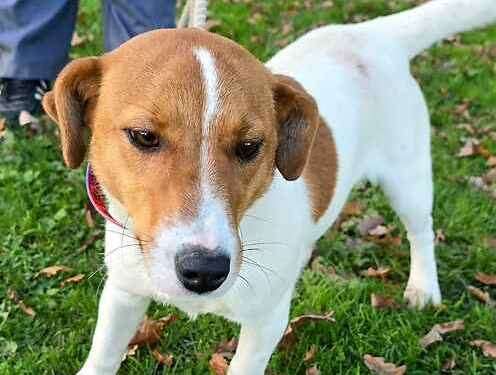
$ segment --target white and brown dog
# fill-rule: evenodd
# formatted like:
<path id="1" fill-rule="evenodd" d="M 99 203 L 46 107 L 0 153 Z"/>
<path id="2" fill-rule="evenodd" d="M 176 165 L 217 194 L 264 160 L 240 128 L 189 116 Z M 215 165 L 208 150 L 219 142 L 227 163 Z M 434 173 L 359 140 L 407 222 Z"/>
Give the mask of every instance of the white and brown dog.
<path id="1" fill-rule="evenodd" d="M 109 273 L 101 299 L 92 349 L 80 374 L 115 374 L 125 350 L 152 299 L 177 306 L 192 316 L 210 311 L 242 324 L 239 345 L 230 367 L 230 374 L 262 374 L 286 327 L 293 289 L 316 241 L 330 226 L 341 210 L 353 185 L 364 178 L 380 184 L 406 227 L 411 248 L 411 270 L 404 296 L 411 305 L 419 307 L 442 301 L 436 271 L 431 213 L 433 194 L 431 168 L 429 116 L 422 92 L 409 72 L 409 60 L 436 41 L 455 33 L 484 25 L 496 19 L 496 0 L 435 0 L 412 10 L 360 24 L 324 27 L 306 34 L 263 65 L 242 47 L 225 38 L 199 30 L 158 30 L 136 37 L 113 52 L 97 58 L 75 60 L 60 73 L 53 90 L 44 97 L 44 108 L 60 128 L 64 160 L 70 168 L 78 167 L 86 155 L 85 128 L 92 130 L 89 150 L 91 191 L 96 179 L 105 195 L 108 209 L 105 262 Z"/>

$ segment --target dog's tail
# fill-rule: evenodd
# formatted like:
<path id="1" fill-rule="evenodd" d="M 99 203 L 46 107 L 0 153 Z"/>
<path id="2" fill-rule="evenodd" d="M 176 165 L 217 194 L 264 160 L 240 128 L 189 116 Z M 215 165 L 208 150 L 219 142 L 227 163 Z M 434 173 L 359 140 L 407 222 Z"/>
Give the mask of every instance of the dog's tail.
<path id="1" fill-rule="evenodd" d="M 369 25 L 394 38 L 404 47 L 410 59 L 429 47 L 434 43 L 457 33 L 485 26 L 496 21 L 496 0 L 432 0 L 411 10 L 371 21 Z"/>

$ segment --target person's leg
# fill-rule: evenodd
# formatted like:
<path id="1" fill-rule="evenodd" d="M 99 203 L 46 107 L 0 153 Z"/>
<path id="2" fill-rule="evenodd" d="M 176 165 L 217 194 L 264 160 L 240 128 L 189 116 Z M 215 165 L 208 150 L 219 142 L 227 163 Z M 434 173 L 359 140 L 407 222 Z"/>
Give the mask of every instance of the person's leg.
<path id="1" fill-rule="evenodd" d="M 114 49 L 126 41 L 134 36 L 147 31 L 160 28 L 170 28 L 175 27 L 175 12 L 176 0 L 153 0 L 141 1 L 119 0 L 103 0 L 104 16 L 105 38 L 105 47 L 107 51 Z"/>
<path id="2" fill-rule="evenodd" d="M 41 110 L 41 98 L 44 92 L 48 89 L 49 81 L 53 80 L 59 71 L 68 60 L 68 52 L 77 14 L 78 0 L 57 0 L 43 1 L 21 0 L 1 0 L 0 5 L 0 118 L 6 118 L 9 122 L 16 123 L 22 111 L 35 114 Z"/>
<path id="3" fill-rule="evenodd" d="M 68 52 L 76 18 L 78 4 L 78 0 L 58 0 L 42 1 L 20 0 L 1 0 L 0 5 L 0 77 L 28 80 L 34 79 L 53 80 L 62 67 L 66 64 L 68 57 Z"/>

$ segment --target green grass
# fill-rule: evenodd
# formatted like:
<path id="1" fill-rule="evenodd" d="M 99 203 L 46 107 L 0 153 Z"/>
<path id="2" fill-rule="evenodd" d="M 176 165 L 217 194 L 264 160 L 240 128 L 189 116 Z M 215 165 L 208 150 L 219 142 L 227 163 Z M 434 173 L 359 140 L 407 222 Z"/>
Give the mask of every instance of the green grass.
<path id="1" fill-rule="evenodd" d="M 404 240 L 400 248 L 388 248 L 369 243 L 353 248 L 345 246 L 350 233 L 332 231 L 317 245 L 324 264 L 335 266 L 338 273 L 348 275 L 349 281 L 337 282 L 318 272 L 306 270 L 295 294 L 291 314 L 335 312 L 336 324 L 308 324 L 298 331 L 298 341 L 293 350 L 274 353 L 269 366 L 271 374 L 303 374 L 308 366 L 303 361 L 304 354 L 313 344 L 319 347 L 315 362 L 323 374 L 367 374 L 361 358 L 368 353 L 407 366 L 409 374 L 439 374 L 442 366 L 449 358 L 456 358 L 455 374 L 496 374 L 496 361 L 488 359 L 468 343 L 479 338 L 496 342 L 496 311 L 474 300 L 466 291 L 476 272 L 496 273 L 496 249 L 488 247 L 484 239 L 496 236 L 496 203 L 487 194 L 474 190 L 466 181 L 466 177 L 482 175 L 487 169 L 482 157 L 462 158 L 454 157 L 468 133 L 455 125 L 470 122 L 477 130 L 489 126 L 496 132 L 496 56 L 480 51 L 496 47 L 496 27 L 462 35 L 460 43 L 442 43 L 414 60 L 412 69 L 424 89 L 432 115 L 435 182 L 435 227 L 445 233 L 446 241 L 437 246 L 441 286 L 444 294 L 444 307 L 420 312 L 403 309 L 396 311 L 376 311 L 370 305 L 370 293 L 385 293 L 399 301 L 408 276 L 408 246 L 401 225 L 378 190 L 367 186 L 356 190 L 353 197 L 367 205 L 367 211 L 379 213 L 398 228 Z M 94 230 L 87 227 L 84 216 L 85 195 L 82 170 L 70 171 L 63 166 L 55 129 L 51 126 L 42 135 L 31 137 L 20 135 L 0 147 L 0 374 L 72 374 L 81 366 L 88 351 L 97 313 L 97 301 L 104 275 L 100 272 L 80 284 L 59 288 L 63 276 L 48 279 L 35 276 L 41 268 L 55 264 L 71 266 L 75 273 L 91 274 L 101 267 L 103 244 L 99 239 L 84 252 L 77 251 L 85 241 L 102 230 L 101 219 Z M 357 1 L 334 0 L 334 7 L 324 8 L 321 1 L 218 1 L 212 1 L 210 9 L 213 18 L 222 21 L 216 31 L 239 42 L 264 61 L 282 46 L 318 24 L 353 22 L 406 9 L 412 1 L 361 0 Z M 218 343 L 238 334 L 239 327 L 210 314 L 191 321 L 180 313 L 180 321 L 168 328 L 159 345 L 160 351 L 174 354 L 175 362 L 173 369 L 159 369 L 147 349 L 141 349 L 136 356 L 123 363 L 121 374 L 161 373 L 208 374 L 208 359 Z M 73 57 L 102 53 L 100 0 L 82 0 L 78 28 L 81 36 L 93 35 L 93 40 L 71 52 Z M 448 335 L 444 341 L 424 350 L 417 343 L 434 323 L 465 319 L 466 330 Z M 361 277 L 358 272 L 372 265 L 392 267 L 391 280 L 386 283 Z M 6 296 L 8 288 L 14 289 L 38 313 L 34 319 L 27 316 Z M 470 101 L 470 119 L 463 118 L 453 110 L 465 100 Z M 496 154 L 496 140 L 486 134 L 480 137 L 487 148 Z M 149 314 L 158 317 L 176 310 L 154 305 Z M 281 31 L 287 23 L 293 25 L 286 34 Z M 495 291 L 485 288 L 496 298 Z"/>

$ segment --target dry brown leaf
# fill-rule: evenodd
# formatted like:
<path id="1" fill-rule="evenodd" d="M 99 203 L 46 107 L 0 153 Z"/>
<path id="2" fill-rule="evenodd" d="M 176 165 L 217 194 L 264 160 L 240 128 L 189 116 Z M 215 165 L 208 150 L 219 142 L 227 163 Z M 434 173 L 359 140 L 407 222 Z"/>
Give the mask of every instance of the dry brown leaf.
<path id="1" fill-rule="evenodd" d="M 496 275 L 491 275 L 483 273 L 477 273 L 475 278 L 481 283 L 487 285 L 493 286 L 496 285 Z"/>
<path id="2" fill-rule="evenodd" d="M 478 142 L 478 141 L 472 138 L 470 140 L 469 138 L 459 151 L 457 155 L 459 157 L 465 157 L 472 156 L 476 155 L 476 149 Z"/>
<path id="3" fill-rule="evenodd" d="M 318 369 L 316 365 L 315 365 L 306 370 L 306 375 L 320 375 L 321 373 L 319 369 Z"/>
<path id="4" fill-rule="evenodd" d="M 218 353 L 214 353 L 211 358 L 209 362 L 210 368 L 214 373 L 216 375 L 223 375 L 227 374 L 228 366 L 228 364 L 226 360 L 222 355 Z"/>
<path id="5" fill-rule="evenodd" d="M 471 104 L 469 101 L 465 101 L 459 105 L 456 106 L 454 110 L 454 113 L 459 116 L 462 116 L 466 118 L 470 118 L 470 114 L 469 111 Z M 454 35 L 453 40 L 459 40 L 459 36 L 455 36 Z"/>
<path id="6" fill-rule="evenodd" d="M 496 238 L 486 238 L 485 242 L 488 248 L 489 247 L 495 249 L 496 249 Z"/>
<path id="7" fill-rule="evenodd" d="M 308 322 L 314 322 L 323 321 L 335 323 L 335 319 L 333 317 L 334 313 L 332 311 L 324 315 L 314 315 L 312 314 L 299 316 L 291 320 L 284 334 L 279 343 L 279 348 L 284 349 L 289 349 L 295 344 L 296 340 L 295 331 L 304 324 Z"/>
<path id="8" fill-rule="evenodd" d="M 490 156 L 487 161 L 487 165 L 490 167 L 496 167 L 496 156 Z"/>
<path id="9" fill-rule="evenodd" d="M 438 244 L 446 241 L 446 237 L 442 229 L 438 229 L 436 230 L 435 243 Z"/>
<path id="10" fill-rule="evenodd" d="M 374 357 L 368 354 L 363 357 L 364 362 L 368 369 L 375 373 L 379 375 L 401 375 L 405 374 L 407 368 L 405 365 L 398 367 L 394 364 L 385 362 L 384 357 Z"/>
<path id="11" fill-rule="evenodd" d="M 138 348 L 138 345 L 131 345 L 133 346 L 128 346 L 128 348 L 124 355 L 123 356 L 121 362 L 125 361 L 127 357 L 135 356 L 137 352 Z"/>
<path id="12" fill-rule="evenodd" d="M 483 352 L 483 355 L 489 358 L 496 359 L 496 344 L 493 343 L 485 340 L 475 340 L 470 342 L 471 345 L 474 346 L 481 348 Z"/>
<path id="13" fill-rule="evenodd" d="M 305 353 L 304 360 L 305 363 L 310 363 L 314 361 L 317 353 L 317 347 L 316 345 L 312 345 L 309 350 Z"/>
<path id="14" fill-rule="evenodd" d="M 473 286 L 468 286 L 467 289 L 470 293 L 480 301 L 486 304 L 491 307 L 495 307 L 496 305 L 496 301 L 492 300 L 488 292 L 485 292 L 482 290 Z"/>
<path id="15" fill-rule="evenodd" d="M 451 332 L 460 331 L 464 330 L 464 320 L 457 320 L 455 321 L 439 324 L 434 325 L 428 333 L 419 341 L 422 348 L 426 348 L 436 342 L 443 341 L 443 335 Z"/>
<path id="16" fill-rule="evenodd" d="M 63 287 L 69 284 L 75 284 L 79 283 L 84 279 L 85 275 L 83 274 L 79 274 L 68 278 L 61 282 L 60 287 Z"/>
<path id="17" fill-rule="evenodd" d="M 361 272 L 361 276 L 362 275 L 366 277 L 376 278 L 385 279 L 387 278 L 391 270 L 389 267 L 380 267 L 376 269 L 372 267 L 369 267 L 368 269 Z"/>
<path id="18" fill-rule="evenodd" d="M 55 276 L 60 273 L 65 272 L 69 272 L 73 269 L 62 265 L 54 265 L 42 269 L 38 272 L 36 276 L 40 276 L 41 275 L 49 278 Z"/>
<path id="19" fill-rule="evenodd" d="M 221 21 L 212 19 L 208 19 L 204 27 L 207 31 L 211 31 L 217 28 L 222 24 Z"/>
<path id="20" fill-rule="evenodd" d="M 171 367 L 172 367 L 174 360 L 174 358 L 172 354 L 163 355 L 161 352 L 156 349 L 155 348 L 152 352 L 153 357 L 154 357 L 157 362 L 166 366 L 170 368 Z"/>
<path id="21" fill-rule="evenodd" d="M 371 304 L 373 308 L 378 309 L 398 309 L 400 306 L 395 302 L 393 298 L 388 297 L 373 293 L 371 295 Z"/>
<path id="22" fill-rule="evenodd" d="M 94 212 L 91 206 L 87 203 L 85 205 L 85 219 L 86 223 L 89 228 L 94 228 L 95 225 Z"/>
<path id="23" fill-rule="evenodd" d="M 496 168 L 494 168 L 490 170 L 483 176 L 482 177 L 483 181 L 488 185 L 490 185 L 496 182 Z"/>
<path id="24" fill-rule="evenodd" d="M 327 9 L 329 9 L 333 7 L 334 6 L 334 2 L 331 0 L 326 0 L 328 1 L 324 1 L 321 3 L 321 7 Z"/>
<path id="25" fill-rule="evenodd" d="M 367 217 L 362 220 L 359 225 L 358 229 L 361 236 L 363 237 L 367 236 L 370 232 L 372 230 L 378 226 L 384 224 L 384 219 L 380 216 L 375 216 L 371 217 Z"/>
<path id="26" fill-rule="evenodd" d="M 442 335 L 446 334 L 447 333 L 464 330 L 464 320 L 457 320 L 455 321 L 449 322 L 435 325 L 434 327 L 437 327 L 438 332 Z"/>
<path id="27" fill-rule="evenodd" d="M 389 234 L 391 230 L 387 227 L 383 225 L 379 225 L 374 228 L 370 230 L 369 230 L 368 234 L 371 236 L 376 237 L 381 237 L 385 236 Z"/>
<path id="28" fill-rule="evenodd" d="M 131 340 L 128 345 L 128 347 L 135 345 L 141 346 L 148 345 L 153 345 L 159 341 L 163 331 L 166 327 L 178 319 L 176 315 L 170 315 L 156 320 L 152 319 L 145 316 L 133 338 Z"/>
<path id="29" fill-rule="evenodd" d="M 20 308 L 22 312 L 29 316 L 33 318 L 37 315 L 36 314 L 35 310 L 31 307 L 25 304 L 22 299 L 20 299 L 16 291 L 12 289 L 8 289 L 7 294 L 8 298 L 11 300 Z"/>
<path id="30" fill-rule="evenodd" d="M 452 358 L 448 360 L 443 364 L 442 369 L 443 372 L 448 372 L 456 367 L 456 362 L 454 358 Z"/>
<path id="31" fill-rule="evenodd" d="M 360 216 L 363 212 L 364 208 L 362 204 L 360 202 L 356 201 L 349 201 L 345 206 L 342 211 L 342 213 L 346 216 Z"/>
<path id="32" fill-rule="evenodd" d="M 87 38 L 83 36 L 81 36 L 76 32 L 74 32 L 72 37 L 71 44 L 72 47 L 75 47 L 83 45 L 87 40 Z"/>
<path id="33" fill-rule="evenodd" d="M 436 342 L 444 341 L 441 335 L 437 329 L 433 328 L 419 341 L 421 347 L 425 349 L 426 348 Z"/>
<path id="34" fill-rule="evenodd" d="M 233 338 L 230 340 L 222 343 L 218 345 L 215 351 L 216 353 L 220 354 L 225 358 L 231 359 L 234 355 L 237 348 L 238 342 L 237 338 Z"/>

